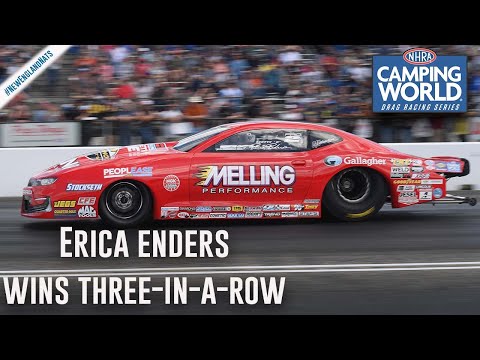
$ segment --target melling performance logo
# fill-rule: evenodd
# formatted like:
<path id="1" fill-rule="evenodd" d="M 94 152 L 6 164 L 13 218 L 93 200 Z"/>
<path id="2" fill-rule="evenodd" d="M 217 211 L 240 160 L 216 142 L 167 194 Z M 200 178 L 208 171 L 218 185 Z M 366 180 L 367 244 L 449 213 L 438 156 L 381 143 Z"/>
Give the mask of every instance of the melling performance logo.
<path id="1" fill-rule="evenodd" d="M 401 56 L 373 56 L 373 112 L 399 113 L 403 112 L 410 113 L 443 113 L 454 112 L 458 113 L 467 111 L 467 56 L 438 56 L 433 50 L 422 48 L 415 48 L 407 51 Z"/>
<path id="2" fill-rule="evenodd" d="M 203 187 L 201 193 L 220 194 L 254 194 L 277 193 L 293 193 L 293 185 L 296 179 L 295 169 L 288 165 L 281 166 L 257 165 L 244 166 L 242 165 L 231 165 L 223 166 L 209 165 L 207 166 L 200 166 L 195 176 L 199 180 L 195 185 Z"/>

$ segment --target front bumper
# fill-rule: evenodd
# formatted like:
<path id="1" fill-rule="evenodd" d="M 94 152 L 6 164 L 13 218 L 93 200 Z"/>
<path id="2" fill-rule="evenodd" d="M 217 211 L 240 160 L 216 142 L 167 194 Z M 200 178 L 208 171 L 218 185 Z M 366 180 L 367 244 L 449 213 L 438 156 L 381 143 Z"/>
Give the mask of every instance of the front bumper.
<path id="1" fill-rule="evenodd" d="M 23 194 L 21 208 L 21 214 L 22 216 L 42 218 L 53 218 L 52 205 L 52 201 L 50 196 L 44 195 L 38 192 L 39 191 L 35 192 L 35 189 L 31 187 L 23 188 Z"/>

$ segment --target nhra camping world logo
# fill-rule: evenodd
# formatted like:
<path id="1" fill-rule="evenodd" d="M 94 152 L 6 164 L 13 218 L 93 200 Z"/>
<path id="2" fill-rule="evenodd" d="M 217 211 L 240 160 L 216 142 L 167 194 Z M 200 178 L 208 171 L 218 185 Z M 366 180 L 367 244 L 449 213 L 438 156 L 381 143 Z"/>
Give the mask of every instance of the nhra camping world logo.
<path id="1" fill-rule="evenodd" d="M 400 113 L 404 112 L 409 113 L 459 113 L 467 111 L 467 56 L 438 56 L 433 50 L 422 48 L 415 48 L 407 51 L 401 56 L 373 56 L 373 112 Z"/>

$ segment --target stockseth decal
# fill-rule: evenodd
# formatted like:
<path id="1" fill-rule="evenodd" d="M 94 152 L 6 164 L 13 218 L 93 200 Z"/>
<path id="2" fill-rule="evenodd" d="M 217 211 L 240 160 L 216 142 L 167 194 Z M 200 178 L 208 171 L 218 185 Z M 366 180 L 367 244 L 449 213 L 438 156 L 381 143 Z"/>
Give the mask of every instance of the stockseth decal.
<path id="1" fill-rule="evenodd" d="M 102 189 L 102 184 L 75 184 L 69 183 L 66 188 L 66 191 L 98 191 Z"/>
<path id="2" fill-rule="evenodd" d="M 164 189 L 170 192 L 176 191 L 179 188 L 180 184 L 180 179 L 175 175 L 168 175 L 164 178 L 163 183 Z"/>
<path id="3" fill-rule="evenodd" d="M 293 193 L 293 188 L 289 186 L 294 184 L 296 177 L 295 169 L 291 166 L 287 165 L 282 166 L 278 165 L 273 166 L 267 165 L 252 165 L 248 166 L 238 165 L 230 165 L 222 166 L 211 165 L 207 166 L 200 166 L 198 172 L 194 175 L 199 181 L 195 185 L 203 187 L 202 193 L 219 194 L 249 194 L 272 193 Z"/>
<path id="4" fill-rule="evenodd" d="M 401 56 L 373 56 L 373 112 L 381 112 L 400 113 L 404 112 L 415 113 L 459 113 L 467 111 L 467 56 L 437 56 L 433 50 L 422 48 L 415 48 L 407 51 Z"/>

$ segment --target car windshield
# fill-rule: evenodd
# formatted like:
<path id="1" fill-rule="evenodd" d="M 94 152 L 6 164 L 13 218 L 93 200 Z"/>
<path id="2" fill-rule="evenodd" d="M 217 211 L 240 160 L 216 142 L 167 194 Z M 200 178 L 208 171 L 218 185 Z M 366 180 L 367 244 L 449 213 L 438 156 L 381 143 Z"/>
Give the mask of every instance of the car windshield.
<path id="1" fill-rule="evenodd" d="M 209 139 L 215 135 L 220 133 L 230 128 L 230 125 L 221 125 L 211 128 L 190 136 L 180 140 L 173 148 L 179 151 L 187 152 Z"/>

